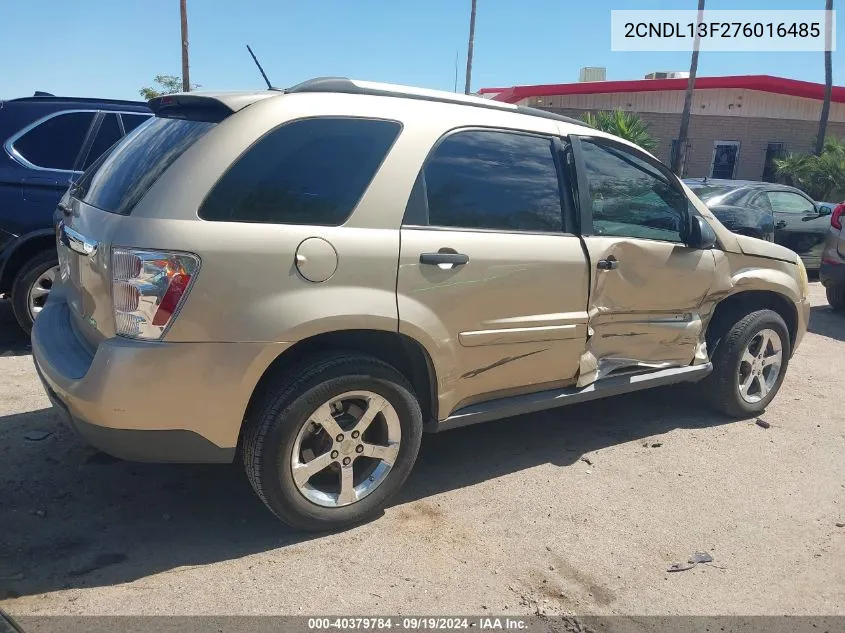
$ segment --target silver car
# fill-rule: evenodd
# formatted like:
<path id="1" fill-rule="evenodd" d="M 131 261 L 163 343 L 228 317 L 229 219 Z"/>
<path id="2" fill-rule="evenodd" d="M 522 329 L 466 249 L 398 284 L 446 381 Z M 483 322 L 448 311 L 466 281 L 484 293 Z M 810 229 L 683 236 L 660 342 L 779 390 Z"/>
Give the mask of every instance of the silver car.
<path id="1" fill-rule="evenodd" d="M 845 312 L 845 232 L 842 227 L 843 219 L 845 215 L 845 203 L 841 203 L 832 210 L 829 232 L 824 247 L 819 275 L 822 283 L 825 287 L 828 301 L 832 308 L 839 312 Z"/>

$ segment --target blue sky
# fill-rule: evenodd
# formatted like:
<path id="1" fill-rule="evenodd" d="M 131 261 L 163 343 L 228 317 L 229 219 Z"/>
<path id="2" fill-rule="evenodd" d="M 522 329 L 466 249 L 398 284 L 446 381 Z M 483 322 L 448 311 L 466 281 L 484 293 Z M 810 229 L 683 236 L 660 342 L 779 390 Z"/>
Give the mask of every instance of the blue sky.
<path id="1" fill-rule="evenodd" d="M 264 86 L 244 46 L 251 44 L 275 86 L 284 87 L 313 76 L 338 75 L 451 90 L 454 85 L 456 51 L 459 58 L 459 90 L 463 85 L 470 0 L 188 0 L 192 79 L 207 89 L 250 89 Z M 179 0 L 0 0 L 0 21 L 4 26 L 0 46 L 0 99 L 29 95 L 36 89 L 64 95 L 137 98 L 139 87 L 150 84 L 155 74 L 180 74 Z M 689 64 L 689 53 L 614 53 L 610 51 L 610 9 L 695 9 L 696 0 L 478 0 L 473 88 L 577 81 L 580 66 L 607 66 L 609 79 L 636 79 L 653 70 L 686 70 Z M 767 74 L 823 82 L 823 53 L 702 53 L 699 70 L 700 75 Z M 824 8 L 824 0 L 708 0 L 707 9 L 775 9 Z M 845 53 L 833 53 L 834 83 L 845 84 Z"/>

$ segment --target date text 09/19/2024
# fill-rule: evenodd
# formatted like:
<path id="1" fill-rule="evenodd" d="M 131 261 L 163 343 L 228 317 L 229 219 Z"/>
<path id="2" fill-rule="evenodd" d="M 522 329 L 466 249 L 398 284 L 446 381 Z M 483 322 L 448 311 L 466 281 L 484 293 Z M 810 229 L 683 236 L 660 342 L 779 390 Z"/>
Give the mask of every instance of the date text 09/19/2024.
<path id="1" fill-rule="evenodd" d="M 625 22 L 625 38 L 693 38 L 697 35 L 703 38 L 765 38 L 819 38 L 822 32 L 822 25 L 818 22 L 797 23 L 751 22 L 691 22 L 683 24 L 678 22 Z"/>
<path id="2" fill-rule="evenodd" d="M 413 617 L 407 616 L 402 618 L 380 617 L 317 617 L 308 619 L 308 629 L 312 631 L 325 631 L 341 629 L 392 630 L 425 630 L 429 631 L 459 629 L 469 630 L 473 629 L 484 630 L 524 630 L 528 628 L 527 622 L 522 618 L 489 616 L 475 618 L 459 617 Z"/>

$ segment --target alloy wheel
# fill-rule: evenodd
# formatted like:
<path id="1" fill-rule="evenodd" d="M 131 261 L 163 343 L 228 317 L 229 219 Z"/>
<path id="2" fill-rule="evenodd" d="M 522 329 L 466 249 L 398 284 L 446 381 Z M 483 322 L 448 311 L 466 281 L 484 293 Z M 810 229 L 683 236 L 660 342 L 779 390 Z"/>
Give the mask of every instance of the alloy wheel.
<path id="1" fill-rule="evenodd" d="M 311 502 L 324 507 L 339 507 L 353 504 L 370 494 L 383 483 L 397 459 L 401 441 L 401 426 L 397 412 L 385 398 L 371 391 L 352 391 L 334 397 L 317 408 L 307 419 L 296 437 L 292 451 L 291 467 L 294 484 L 300 493 Z"/>
<path id="2" fill-rule="evenodd" d="M 45 305 L 51 291 L 55 278 L 59 271 L 59 267 L 55 266 L 44 271 L 34 282 L 30 287 L 28 294 L 28 299 L 27 303 L 30 315 L 33 320 L 36 318 Z"/>
<path id="3" fill-rule="evenodd" d="M 750 341 L 741 358 L 739 369 L 738 389 L 741 397 L 747 402 L 753 404 L 763 400 L 775 386 L 780 374 L 783 360 L 782 343 L 780 336 L 774 329 L 764 329 L 757 333 Z"/>

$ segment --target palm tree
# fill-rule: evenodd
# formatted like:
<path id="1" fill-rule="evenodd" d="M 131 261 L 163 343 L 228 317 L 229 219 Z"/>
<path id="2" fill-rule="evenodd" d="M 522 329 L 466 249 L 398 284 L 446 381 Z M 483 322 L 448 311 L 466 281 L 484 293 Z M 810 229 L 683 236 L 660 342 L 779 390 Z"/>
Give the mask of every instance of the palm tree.
<path id="1" fill-rule="evenodd" d="M 832 56 L 831 52 L 832 26 L 832 22 L 831 18 L 833 7 L 833 0 L 826 0 L 825 33 L 825 49 L 824 53 L 825 69 L 825 88 L 823 104 L 820 118 L 818 135 L 816 140 L 815 151 L 815 155 L 821 155 L 823 151 L 824 147 L 826 131 L 829 115 L 832 87 Z"/>
<path id="2" fill-rule="evenodd" d="M 698 29 L 698 24 L 703 23 L 703 13 L 705 5 L 705 0 L 699 0 L 698 5 L 698 13 L 696 29 L 690 66 L 689 78 L 686 90 L 680 128 L 678 138 L 677 150 L 674 155 L 671 168 L 678 176 L 682 176 L 681 172 L 686 152 L 686 147 L 690 115 L 696 75 L 698 63 L 700 40 Z"/>
<path id="3" fill-rule="evenodd" d="M 823 150 L 820 155 L 806 153 L 796 154 L 791 154 L 783 158 L 775 160 L 778 179 L 782 182 L 800 188 L 816 200 L 826 200 L 833 196 L 841 195 L 845 188 L 845 142 L 835 138 L 829 138 L 824 142 Z"/>
<path id="4" fill-rule="evenodd" d="M 472 0 L 471 5 L 470 28 L 468 44 L 468 51 L 466 69 L 465 94 L 470 94 L 473 57 L 475 24 L 476 20 L 477 0 Z"/>
<path id="5" fill-rule="evenodd" d="M 186 0 L 180 0 L 181 43 L 182 49 L 182 91 L 187 92 L 191 90 L 189 71 L 188 40 L 188 30 L 187 15 Z"/>
<path id="6" fill-rule="evenodd" d="M 641 118 L 633 113 L 619 109 L 611 111 L 599 111 L 595 113 L 587 113 L 582 116 L 582 120 L 588 125 L 594 128 L 614 135 L 629 141 L 648 151 L 653 150 L 657 145 L 657 141 L 650 135 L 648 124 Z"/>

